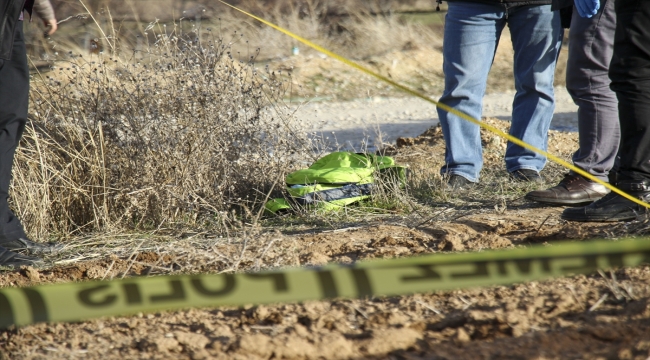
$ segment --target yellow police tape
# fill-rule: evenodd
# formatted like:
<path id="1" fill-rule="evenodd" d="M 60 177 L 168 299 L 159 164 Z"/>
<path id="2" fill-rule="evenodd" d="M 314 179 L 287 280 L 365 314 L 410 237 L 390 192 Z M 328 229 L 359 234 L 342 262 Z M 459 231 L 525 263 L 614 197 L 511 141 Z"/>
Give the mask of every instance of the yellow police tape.
<path id="1" fill-rule="evenodd" d="M 506 250 L 487 251 L 478 253 L 435 254 L 410 258 L 361 262 L 351 266 L 333 265 L 320 268 L 301 268 L 255 273 L 187 275 L 131 278 L 119 280 L 46 285 L 26 288 L 0 288 L 0 328 L 26 325 L 39 322 L 65 322 L 85 320 L 100 317 L 196 307 L 237 306 L 252 304 L 291 302 L 337 298 L 360 298 L 374 296 L 386 296 L 522 282 L 570 274 L 591 273 L 598 269 L 637 265 L 650 263 L 650 238 L 633 240 L 580 242 Z"/>
<path id="2" fill-rule="evenodd" d="M 550 160 L 592 181 L 603 185 L 612 191 L 646 208 L 650 208 L 650 204 L 644 202 L 637 198 L 626 193 L 612 185 L 597 178 L 585 171 L 544 150 L 535 147 L 521 140 L 494 127 L 442 103 L 436 101 L 416 91 L 389 79 L 342 56 L 328 50 L 306 39 L 270 22 L 223 1 L 219 0 L 217 1 L 240 12 L 295 39 L 304 44 L 324 54 L 336 59 L 392 86 L 402 91 L 431 103 L 438 107 L 463 119 L 479 126 L 517 145 L 545 156 Z"/>

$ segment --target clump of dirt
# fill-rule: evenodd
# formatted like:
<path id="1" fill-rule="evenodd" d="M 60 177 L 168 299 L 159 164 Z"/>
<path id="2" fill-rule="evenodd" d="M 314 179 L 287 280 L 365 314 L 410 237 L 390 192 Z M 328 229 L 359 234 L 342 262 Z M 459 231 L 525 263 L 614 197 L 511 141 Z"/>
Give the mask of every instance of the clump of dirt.
<path id="1" fill-rule="evenodd" d="M 154 268 L 167 267 L 174 268 L 174 260 L 172 256 L 168 255 L 163 256 L 153 253 L 146 252 L 136 254 L 132 259 L 122 259 L 115 256 L 108 259 L 91 261 L 79 262 L 70 265 L 53 267 L 44 269 L 36 269 L 30 266 L 23 267 L 18 271 L 0 273 L 0 286 L 28 286 L 46 283 L 67 282 L 73 282 L 85 280 L 98 280 L 118 278 L 124 276 L 139 276 L 152 274 Z"/>
<path id="2" fill-rule="evenodd" d="M 329 262 L 350 263 L 365 259 L 380 258 L 388 258 L 433 252 L 437 245 L 437 239 L 423 232 L 401 226 L 383 225 L 338 231 L 334 231 L 302 236 L 298 238 L 298 245 L 302 247 L 300 251 L 301 257 L 306 264 L 320 265 L 325 261 L 314 262 L 313 259 L 320 259 Z"/>

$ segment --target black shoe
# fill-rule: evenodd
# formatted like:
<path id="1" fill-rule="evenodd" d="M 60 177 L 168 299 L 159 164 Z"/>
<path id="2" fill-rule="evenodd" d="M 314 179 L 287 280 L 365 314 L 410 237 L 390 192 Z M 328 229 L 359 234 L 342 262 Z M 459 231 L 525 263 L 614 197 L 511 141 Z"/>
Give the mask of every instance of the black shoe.
<path id="1" fill-rule="evenodd" d="M 537 190 L 529 192 L 525 197 L 526 199 L 538 202 L 557 205 L 573 205 L 590 203 L 603 197 L 611 191 L 608 188 L 601 184 L 589 181 L 580 175 L 572 174 L 566 174 L 563 180 L 557 186 L 544 190 Z"/>
<path id="2" fill-rule="evenodd" d="M 578 208 L 569 208 L 564 210 L 561 216 L 562 219 L 572 221 L 589 221 L 600 222 L 621 221 L 634 220 L 640 216 L 647 215 L 649 209 L 630 200 L 616 193 L 612 192 L 611 193 L 587 206 Z M 618 188 L 634 197 L 646 202 L 650 201 L 650 181 L 628 181 L 623 180 L 618 182 Z"/>
<path id="3" fill-rule="evenodd" d="M 1 241 L 0 246 L 13 251 L 25 252 L 31 254 L 39 255 L 50 254 L 55 254 L 59 252 L 63 249 L 63 245 L 59 244 L 45 243 L 37 243 L 26 238 L 19 238 L 14 240 L 2 242 Z"/>
<path id="4" fill-rule="evenodd" d="M 450 190 L 455 190 L 468 189 L 475 186 L 477 184 L 460 175 L 452 174 L 451 174 L 447 182 L 447 189 Z"/>
<path id="5" fill-rule="evenodd" d="M 22 266 L 30 266 L 39 265 L 43 262 L 41 259 L 14 252 L 1 246 L 0 247 L 0 267 L 9 267 L 14 268 Z"/>
<path id="6" fill-rule="evenodd" d="M 525 182 L 543 183 L 544 181 L 543 179 L 537 171 L 529 169 L 520 169 L 510 172 L 510 176 L 515 180 Z"/>

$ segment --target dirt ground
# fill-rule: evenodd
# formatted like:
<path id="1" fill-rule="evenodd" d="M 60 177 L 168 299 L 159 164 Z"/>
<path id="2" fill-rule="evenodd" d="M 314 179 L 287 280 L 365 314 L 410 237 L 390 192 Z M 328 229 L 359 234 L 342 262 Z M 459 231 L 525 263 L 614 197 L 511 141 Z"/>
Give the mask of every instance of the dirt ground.
<path id="1" fill-rule="evenodd" d="M 40 324 L 0 331 L 0 359 L 440 359 L 650 359 L 650 265 L 610 272 L 514 285 L 383 298 L 326 301 L 233 308 L 201 309 L 107 318 L 68 324 Z M 600 238 L 616 239 L 631 234 L 644 234 L 649 226 L 642 220 L 625 223 L 570 223 L 560 219 L 561 207 L 545 207 L 524 200 L 525 186 L 495 180 L 481 183 L 481 191 L 503 192 L 509 196 L 486 199 L 473 193 L 442 194 L 443 201 L 427 205 L 436 210 L 432 212 L 415 203 L 413 213 L 372 217 L 333 228 L 322 222 L 247 235 L 252 239 L 244 245 L 204 234 L 192 234 L 175 242 L 105 256 L 84 254 L 43 269 L 26 268 L 0 273 L 0 286 L 26 286 L 38 284 L 122 277 L 183 271 L 190 261 L 201 263 L 191 268 L 199 271 L 256 270 L 275 267 L 350 263 L 364 259 L 402 257 L 421 254 L 505 248 Z M 400 163 L 409 165 L 414 178 L 425 178 L 440 167 L 444 146 L 439 128 L 431 128 L 417 138 L 399 138 L 394 146 L 385 150 Z M 484 132 L 486 170 L 496 179 L 505 174 L 501 159 L 506 142 Z M 551 131 L 549 151 L 567 157 L 577 146 L 577 134 Z M 558 180 L 562 169 L 549 165 L 549 184 Z M 484 120 L 504 129 L 508 123 L 494 118 Z M 445 192 L 433 184 L 429 191 Z"/>
<path id="2" fill-rule="evenodd" d="M 0 349 L 7 359 L 180 359 L 469 359 L 650 359 L 650 266 L 642 266 L 603 273 L 509 286 L 358 300 L 315 301 L 299 304 L 192 310 L 109 318 L 69 324 L 40 324 L 1 332 Z M 299 265 L 318 265 L 330 262 L 345 263 L 374 258 L 390 258 L 421 254 L 517 247 L 530 244 L 552 244 L 559 241 L 618 237 L 644 229 L 645 222 L 605 224 L 564 222 L 559 217 L 562 207 L 543 207 L 516 197 L 503 204 L 475 203 L 459 194 L 463 206 L 450 204 L 434 214 L 387 217 L 335 229 L 275 232 L 270 234 L 274 247 L 265 245 L 262 267 L 280 263 Z M 11 286 L 147 274 L 154 268 L 172 267 L 183 261 L 177 257 L 144 250 L 131 259 L 116 257 L 38 269 L 27 268 L 0 274 L 0 285 Z M 433 128 L 418 138 L 402 138 L 391 151 L 400 163 L 408 163 L 414 170 L 432 166 L 428 159 L 441 156 L 443 144 L 439 129 Z M 550 148 L 563 152 L 574 146 L 575 134 L 552 132 Z M 489 154 L 504 146 L 484 133 L 488 164 L 499 167 Z M 223 242 L 214 242 L 213 252 L 226 255 L 236 249 Z M 484 119 L 503 128 L 507 123 L 494 119 Z M 267 242 L 250 245 L 253 252 Z"/>

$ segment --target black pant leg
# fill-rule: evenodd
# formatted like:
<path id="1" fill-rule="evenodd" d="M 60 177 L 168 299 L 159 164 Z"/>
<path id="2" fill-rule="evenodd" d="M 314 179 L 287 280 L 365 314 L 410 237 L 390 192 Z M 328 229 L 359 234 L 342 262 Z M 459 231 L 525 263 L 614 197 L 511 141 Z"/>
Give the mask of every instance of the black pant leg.
<path id="1" fill-rule="evenodd" d="M 29 71 L 26 56 L 26 50 L 22 26 L 22 22 L 16 25 L 16 30 L 11 59 L 7 60 L 0 60 L 0 242 L 25 236 L 22 225 L 9 208 L 8 201 L 14 155 L 25 127 L 28 110 L 29 86 Z"/>
<path id="2" fill-rule="evenodd" d="M 621 131 L 621 141 L 619 149 L 620 163 L 618 172 L 619 180 L 650 180 L 650 1 L 642 0 L 617 0 L 615 8 L 617 16 L 617 23 L 614 47 L 614 53 L 609 72 L 612 90 L 616 92 L 619 105 L 619 115 Z"/>

